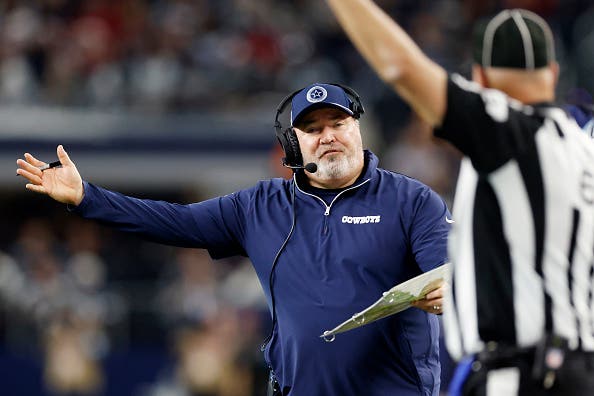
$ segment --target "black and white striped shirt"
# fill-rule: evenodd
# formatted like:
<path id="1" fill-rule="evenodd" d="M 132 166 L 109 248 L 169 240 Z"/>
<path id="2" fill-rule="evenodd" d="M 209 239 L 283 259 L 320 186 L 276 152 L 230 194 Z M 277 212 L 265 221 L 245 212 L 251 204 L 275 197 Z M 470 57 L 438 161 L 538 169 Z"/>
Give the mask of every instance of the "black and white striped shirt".
<path id="1" fill-rule="evenodd" d="M 496 90 L 484 89 L 454 74 L 448 83 L 448 110 L 442 126 L 434 133 L 457 146 L 466 156 L 461 166 L 453 211 L 455 223 L 451 233 L 449 249 L 454 268 L 451 291 L 444 310 L 447 349 L 456 358 L 479 351 L 486 342 L 493 341 L 523 347 L 534 345 L 548 332 L 568 338 L 572 349 L 594 350 L 594 305 L 593 300 L 594 266 L 594 143 L 562 109 L 545 105 L 525 106 Z"/>

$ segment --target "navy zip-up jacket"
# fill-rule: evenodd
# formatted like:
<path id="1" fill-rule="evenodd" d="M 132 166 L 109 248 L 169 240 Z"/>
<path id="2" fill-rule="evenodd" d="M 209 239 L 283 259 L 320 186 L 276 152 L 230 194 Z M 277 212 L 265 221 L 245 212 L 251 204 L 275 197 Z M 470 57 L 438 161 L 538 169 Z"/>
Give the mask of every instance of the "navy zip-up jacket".
<path id="1" fill-rule="evenodd" d="M 419 181 L 377 167 L 378 158 L 366 150 L 364 173 L 354 185 L 337 193 L 329 203 L 301 185 L 296 186 L 294 207 L 291 195 L 297 179 L 287 180 L 279 178 L 257 183 L 254 187 L 202 202 L 186 205 L 132 198 L 84 182 L 85 196 L 80 205 L 72 210 L 87 218 L 96 219 L 125 231 L 138 233 L 151 240 L 176 246 L 206 248 L 214 258 L 243 255 L 251 259 L 270 305 L 269 277 L 274 258 L 291 230 L 293 209 L 296 217 L 295 229 L 278 259 L 274 275 L 274 290 L 277 325 L 265 351 L 266 360 L 272 368 L 285 394 L 293 396 L 438 395 L 440 380 L 438 344 L 439 328 L 436 316 L 414 308 L 337 336 L 334 342 L 325 342 L 319 335 L 375 302 L 383 292 L 397 284 L 447 262 L 448 209 L 440 197 Z"/>

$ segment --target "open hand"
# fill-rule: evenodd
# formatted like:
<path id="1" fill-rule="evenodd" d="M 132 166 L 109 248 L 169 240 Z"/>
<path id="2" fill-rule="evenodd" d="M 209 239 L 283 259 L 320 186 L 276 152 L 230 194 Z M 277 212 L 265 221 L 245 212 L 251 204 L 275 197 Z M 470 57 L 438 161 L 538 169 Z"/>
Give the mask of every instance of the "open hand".
<path id="1" fill-rule="evenodd" d="M 47 164 L 28 153 L 24 153 L 24 159 L 18 159 L 16 174 L 26 178 L 28 182 L 25 187 L 30 190 L 39 193 L 46 194 L 57 201 L 68 204 L 75 205 L 80 204 L 84 195 L 84 191 L 82 183 L 82 179 L 75 165 L 70 159 L 62 145 L 57 146 L 57 157 L 63 166 L 44 170 L 39 169 Z"/>

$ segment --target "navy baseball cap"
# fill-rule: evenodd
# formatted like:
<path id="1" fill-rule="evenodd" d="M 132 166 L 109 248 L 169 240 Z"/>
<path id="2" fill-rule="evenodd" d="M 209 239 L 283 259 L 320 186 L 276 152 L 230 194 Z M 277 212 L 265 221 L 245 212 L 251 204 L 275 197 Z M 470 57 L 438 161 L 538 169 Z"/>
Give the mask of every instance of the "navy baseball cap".
<path id="1" fill-rule="evenodd" d="M 484 67 L 495 67 L 531 70 L 547 66 L 551 62 L 555 60 L 554 41 L 552 32 L 545 20 L 533 12 L 521 9 L 510 9 L 502 11 L 488 21 L 479 23 L 474 31 L 474 46 L 473 54 L 474 62 Z"/>
<path id="2" fill-rule="evenodd" d="M 292 98 L 291 105 L 291 125 L 295 125 L 299 118 L 309 112 L 318 108 L 327 107 L 335 107 L 343 111 L 352 116 L 355 115 L 352 109 L 354 104 L 343 89 L 336 85 L 320 83 L 315 83 L 300 91 Z"/>

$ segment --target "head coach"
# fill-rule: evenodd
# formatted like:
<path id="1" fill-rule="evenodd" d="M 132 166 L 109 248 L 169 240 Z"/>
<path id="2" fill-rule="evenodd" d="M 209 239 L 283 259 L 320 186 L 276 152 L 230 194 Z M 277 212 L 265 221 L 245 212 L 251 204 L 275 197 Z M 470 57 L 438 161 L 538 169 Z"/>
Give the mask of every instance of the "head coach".
<path id="1" fill-rule="evenodd" d="M 29 180 L 28 188 L 70 205 L 70 209 L 83 216 L 170 245 L 207 249 L 214 258 L 242 255 L 250 258 L 268 301 L 273 324 L 271 334 L 263 346 L 265 359 L 270 368 L 270 395 L 299 396 L 359 396 L 363 395 L 438 396 L 440 386 L 439 329 L 437 314 L 442 312 L 443 287 L 439 287 L 410 309 L 346 333 L 332 342 L 325 342 L 319 335 L 375 302 L 382 293 L 395 285 L 447 262 L 447 237 L 450 227 L 449 212 L 443 200 L 428 187 L 413 179 L 378 167 L 378 157 L 363 148 L 359 119 L 365 110 L 355 90 L 340 85 L 316 83 L 290 94 L 279 104 L 275 116 L 276 135 L 285 153 L 284 165 L 295 170 L 292 180 L 277 178 L 259 182 L 251 188 L 201 202 L 185 205 L 129 197 L 82 181 L 80 174 L 61 145 L 57 151 L 61 166 L 51 167 L 29 154 L 17 161 L 17 173 Z"/>
<path id="2" fill-rule="evenodd" d="M 458 181 L 453 213 L 456 221 L 449 240 L 449 250 L 454 269 L 452 292 L 447 298 L 444 322 L 448 349 L 455 358 L 468 357 L 455 378 L 452 394 L 479 395 L 577 395 L 594 394 L 594 304 L 593 300 L 594 228 L 594 144 L 567 113 L 553 104 L 558 73 L 552 34 L 546 22 L 534 13 L 523 10 L 504 10 L 476 29 L 472 82 L 456 74 L 449 76 L 444 69 L 428 58 L 395 22 L 370 0 L 327 0 L 330 6 L 352 41 L 384 81 L 392 86 L 426 122 L 435 127 L 435 135 L 449 141 L 465 155 Z"/>

